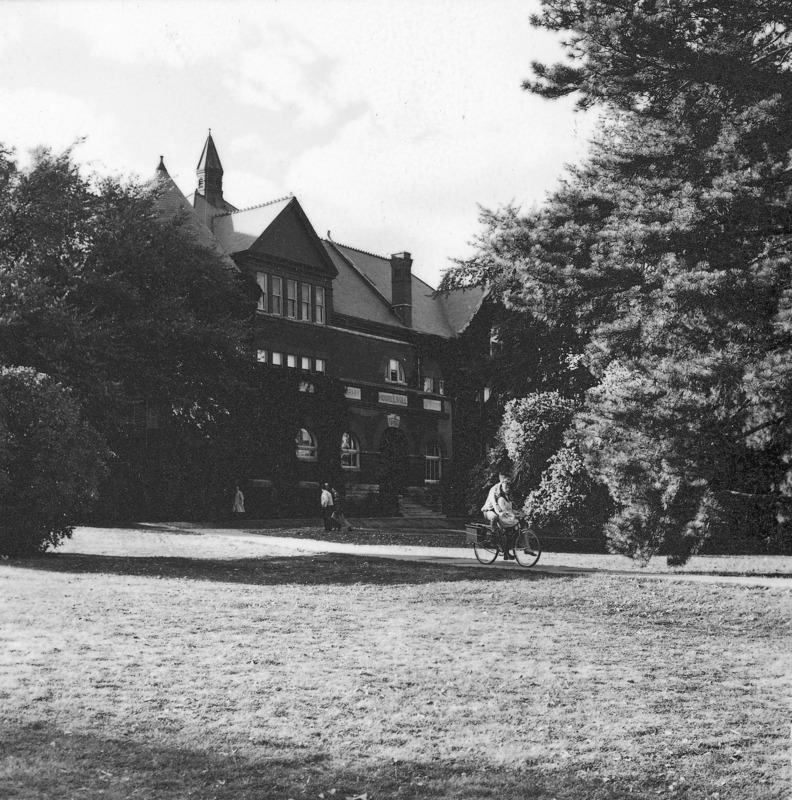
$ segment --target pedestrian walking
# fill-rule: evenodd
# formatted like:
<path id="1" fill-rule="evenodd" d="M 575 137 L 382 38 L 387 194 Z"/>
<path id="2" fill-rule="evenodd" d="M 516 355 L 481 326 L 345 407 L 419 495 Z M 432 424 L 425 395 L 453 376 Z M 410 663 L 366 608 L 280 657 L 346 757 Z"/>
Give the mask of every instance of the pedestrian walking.
<path id="1" fill-rule="evenodd" d="M 338 491 L 335 487 L 331 487 L 331 492 L 334 504 L 334 510 L 333 517 L 339 526 L 339 530 L 343 530 L 345 528 L 347 532 L 353 530 L 352 526 L 344 516 L 343 499 Z"/>
<path id="2" fill-rule="evenodd" d="M 236 518 L 245 513 L 244 500 L 244 495 L 238 486 L 236 486 L 235 495 L 232 508 L 232 516 Z"/>
<path id="3" fill-rule="evenodd" d="M 325 532 L 329 532 L 333 530 L 340 530 L 342 525 L 333 519 L 334 509 L 334 500 L 329 483 L 324 483 L 322 488 L 320 500 Z"/>

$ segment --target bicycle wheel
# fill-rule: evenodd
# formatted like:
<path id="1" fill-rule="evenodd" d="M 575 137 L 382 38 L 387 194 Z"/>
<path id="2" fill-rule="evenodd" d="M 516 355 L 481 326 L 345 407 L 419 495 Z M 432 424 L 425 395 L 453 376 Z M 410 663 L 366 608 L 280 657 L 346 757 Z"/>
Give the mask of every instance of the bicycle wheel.
<path id="1" fill-rule="evenodd" d="M 515 544 L 514 552 L 518 564 L 524 567 L 532 567 L 538 562 L 541 555 L 541 546 L 537 535 L 530 529 L 521 529 L 517 537 Z"/>
<path id="2" fill-rule="evenodd" d="M 499 549 L 490 535 L 482 542 L 476 542 L 473 546 L 475 556 L 480 563 L 485 564 L 490 564 L 495 561 L 499 553 Z"/>

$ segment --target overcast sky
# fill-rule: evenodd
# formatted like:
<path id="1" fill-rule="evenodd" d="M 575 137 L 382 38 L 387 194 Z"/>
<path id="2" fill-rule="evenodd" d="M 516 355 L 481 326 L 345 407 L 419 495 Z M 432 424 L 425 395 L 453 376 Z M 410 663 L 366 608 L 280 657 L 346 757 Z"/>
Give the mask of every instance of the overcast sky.
<path id="1" fill-rule="evenodd" d="M 149 179 L 163 154 L 168 171 L 186 195 L 195 188 L 195 170 L 209 127 L 224 165 L 224 196 L 239 209 L 294 193 L 320 236 L 382 255 L 410 250 L 416 273 L 434 287 L 452 257 L 464 257 L 478 228 L 478 206 L 495 207 L 513 201 L 525 208 L 541 202 L 563 173 L 565 164 L 581 160 L 593 120 L 572 110 L 572 101 L 547 102 L 520 90 L 532 60 L 556 60 L 560 53 L 556 37 L 531 29 L 528 19 L 537 2 L 501 0 L 308 0 L 240 2 L 74 2 L 67 0 L 0 2 L 0 143 L 14 147 L 22 164 L 30 148 L 44 144 L 59 150 L 85 136 L 75 155 L 98 172 Z"/>

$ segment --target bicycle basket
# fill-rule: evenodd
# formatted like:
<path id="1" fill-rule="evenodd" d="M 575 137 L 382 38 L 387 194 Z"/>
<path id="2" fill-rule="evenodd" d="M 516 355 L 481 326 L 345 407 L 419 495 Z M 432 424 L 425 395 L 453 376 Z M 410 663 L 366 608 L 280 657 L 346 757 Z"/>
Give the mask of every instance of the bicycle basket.
<path id="1" fill-rule="evenodd" d="M 489 527 L 480 523 L 468 523 L 465 528 L 466 532 L 466 540 L 467 544 L 483 543 L 490 532 Z"/>

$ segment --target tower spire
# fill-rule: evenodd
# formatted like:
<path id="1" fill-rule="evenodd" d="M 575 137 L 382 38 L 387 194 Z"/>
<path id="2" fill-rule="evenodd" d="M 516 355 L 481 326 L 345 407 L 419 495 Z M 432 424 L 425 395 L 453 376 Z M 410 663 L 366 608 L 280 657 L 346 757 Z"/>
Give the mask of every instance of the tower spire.
<path id="1" fill-rule="evenodd" d="M 215 207 L 220 207 L 223 203 L 223 190 L 222 185 L 223 169 L 211 133 L 210 128 L 196 171 L 198 184 L 197 193 L 203 195 L 207 203 Z"/>

